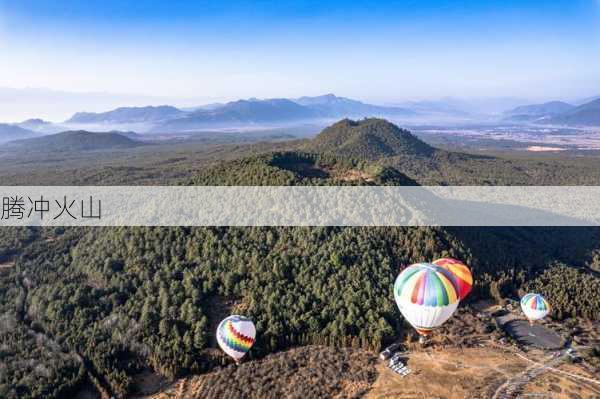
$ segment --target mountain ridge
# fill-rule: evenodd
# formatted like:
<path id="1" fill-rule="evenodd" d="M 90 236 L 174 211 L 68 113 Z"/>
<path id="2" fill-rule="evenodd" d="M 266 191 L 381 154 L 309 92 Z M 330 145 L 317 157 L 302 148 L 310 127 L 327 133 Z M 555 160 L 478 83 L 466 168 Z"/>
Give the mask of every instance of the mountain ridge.
<path id="1" fill-rule="evenodd" d="M 261 123 L 270 123 L 288 121 L 294 121 L 318 117 L 315 113 L 308 109 L 288 99 L 275 99 L 261 100 L 251 99 L 233 101 L 212 109 L 201 109 L 188 113 L 182 117 L 169 120 L 162 123 L 154 130 L 183 129 L 192 129 L 205 126 L 225 126 Z"/>
<path id="2" fill-rule="evenodd" d="M 362 117 L 388 115 L 389 116 L 413 116 L 418 114 L 410 109 L 400 107 L 390 106 L 382 106 L 370 104 L 355 100 L 343 97 L 339 97 L 334 94 L 330 93 L 325 95 L 313 97 L 306 96 L 291 100 L 301 105 L 313 108 L 324 116 L 334 118 Z"/>
<path id="3" fill-rule="evenodd" d="M 145 122 L 154 124 L 151 130 L 155 132 L 180 131 L 219 127 L 236 127 L 248 125 L 287 123 L 306 121 L 338 119 L 346 117 L 409 117 L 419 114 L 409 109 L 392 106 L 380 106 L 330 94 L 311 97 L 306 96 L 294 99 L 282 98 L 252 99 L 242 99 L 222 104 L 218 103 L 207 106 L 180 109 L 169 105 L 138 107 L 122 107 L 101 113 L 85 112 L 78 112 L 63 123 L 75 125 L 98 124 L 129 124 Z"/>
<path id="4" fill-rule="evenodd" d="M 576 107 L 566 112 L 557 115 L 547 120 L 547 123 L 556 124 L 578 125 L 583 126 L 600 126 L 600 98 L 598 98 L 589 102 Z"/>
<path id="5" fill-rule="evenodd" d="M 64 123 L 81 124 L 88 124 L 93 123 L 97 124 L 108 123 L 127 123 L 154 122 L 184 115 L 185 112 L 175 107 L 168 105 L 163 105 L 159 106 L 131 107 L 121 107 L 105 112 L 98 113 L 90 112 L 77 112 L 69 119 Z"/>
<path id="6" fill-rule="evenodd" d="M 88 151 L 112 149 L 131 148 L 143 145 L 145 144 L 131 139 L 122 134 L 113 132 L 101 133 L 95 133 L 81 130 L 69 131 L 38 137 L 17 140 L 6 143 L 7 146 L 16 149 L 24 149 L 28 151 L 38 151 L 43 152 L 56 151 L 60 152 L 71 151 Z"/>
<path id="7" fill-rule="evenodd" d="M 39 133 L 29 129 L 24 128 L 20 126 L 13 124 L 0 123 L 0 143 L 4 143 L 9 142 L 14 140 L 25 139 L 39 136 Z"/>
<path id="8" fill-rule="evenodd" d="M 542 117 L 560 114 L 561 113 L 566 112 L 576 107 L 575 106 L 565 102 L 561 101 L 550 101 L 545 103 L 524 105 L 516 107 L 510 110 L 503 113 L 508 116 L 522 116 Z"/>

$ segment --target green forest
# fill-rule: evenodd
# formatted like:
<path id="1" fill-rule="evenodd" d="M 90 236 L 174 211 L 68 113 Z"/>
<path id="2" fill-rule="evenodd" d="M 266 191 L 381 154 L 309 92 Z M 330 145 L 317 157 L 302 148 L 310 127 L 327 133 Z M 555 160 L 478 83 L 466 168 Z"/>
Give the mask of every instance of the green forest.
<path id="1" fill-rule="evenodd" d="M 236 312 L 251 318 L 257 327 L 257 341 L 247 356 L 250 361 L 285 349 L 313 344 L 376 351 L 401 336 L 414 333 L 402 318 L 393 300 L 392 285 L 400 270 L 409 264 L 449 256 L 463 260 L 473 270 L 475 285 L 464 307 L 479 299 L 517 299 L 522 292 L 532 290 L 542 293 L 552 305 L 552 318 L 559 320 L 582 318 L 600 321 L 600 228 L 562 227 L 361 227 L 140 228 L 136 227 L 92 228 L 0 228 L 0 398 L 70 397 L 87 383 L 109 396 L 124 397 L 135 392 L 134 375 L 150 370 L 170 379 L 192 373 L 202 373 L 232 363 L 216 347 L 214 332 L 221 318 Z M 203 185 L 346 185 L 481 184 L 598 184 L 600 176 L 597 160 L 573 163 L 569 160 L 511 160 L 441 151 L 422 143 L 407 131 L 380 120 L 342 121 L 323 132 L 313 144 L 304 142 L 238 148 L 217 147 L 207 151 L 198 163 L 172 153 L 162 166 L 113 165 L 94 172 L 61 170 L 58 175 L 75 177 L 76 182 L 126 184 L 134 175 L 151 184 L 164 178 L 170 184 Z M 32 174 L 42 179 L 47 175 L 38 168 Z M 359 378 L 370 381 L 371 374 Z"/>
<path id="2" fill-rule="evenodd" d="M 519 289 L 534 289 L 544 294 L 553 305 L 553 317 L 560 319 L 578 317 L 597 319 L 600 302 L 600 285 L 589 269 L 600 244 L 600 229 L 564 228 L 335 228 L 70 228 L 63 230 L 4 228 L 3 241 L 22 244 L 15 266 L 2 274 L 2 379 L 0 387 L 3 396 L 16 397 L 56 396 L 71 392 L 89 378 L 119 397 L 132 392 L 132 375 L 150 368 L 169 378 L 206 371 L 230 361 L 213 349 L 216 324 L 227 314 L 238 312 L 252 318 L 259 332 L 250 359 L 295 346 L 310 344 L 360 348 L 376 351 L 402 333 L 409 331 L 397 310 L 391 293 L 394 279 L 403 265 L 444 256 L 461 258 L 472 267 L 476 285 L 470 300 L 493 297 L 517 297 Z M 583 300 L 576 287 L 587 292 Z"/>

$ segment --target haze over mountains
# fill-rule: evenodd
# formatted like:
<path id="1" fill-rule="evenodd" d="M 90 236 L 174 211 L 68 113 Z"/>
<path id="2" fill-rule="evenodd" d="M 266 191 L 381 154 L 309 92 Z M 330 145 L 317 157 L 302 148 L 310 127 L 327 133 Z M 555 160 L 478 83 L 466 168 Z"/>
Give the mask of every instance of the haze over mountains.
<path id="1" fill-rule="evenodd" d="M 553 101 L 541 104 L 536 104 L 517 107 L 505 113 L 505 120 L 515 122 L 530 122 L 559 125 L 586 126 L 600 126 L 600 98 L 595 98 L 578 106 L 559 101 Z"/>
<path id="2" fill-rule="evenodd" d="M 597 99 L 559 114 L 547 121 L 550 123 L 559 124 L 593 126 L 600 126 L 600 98 Z"/>
<path id="3" fill-rule="evenodd" d="M 417 115 L 414 111 L 399 107 L 387 107 L 368 104 L 330 94 L 322 96 L 293 99 L 278 98 L 261 100 L 253 99 L 233 101 L 225 104 L 213 104 L 209 106 L 184 110 L 169 106 L 147 107 L 125 107 L 102 113 L 78 112 L 64 124 L 123 124 L 152 123 L 146 128 L 153 132 L 161 132 L 186 131 L 213 128 L 221 128 L 242 127 L 250 125 L 266 125 L 338 119 L 344 117 L 364 117 L 371 116 L 404 117 Z"/>
<path id="4" fill-rule="evenodd" d="M 30 130 L 21 127 L 17 125 L 0 123 L 0 143 L 4 143 L 9 141 L 22 139 L 39 136 L 40 134 Z"/>
<path id="5" fill-rule="evenodd" d="M 505 113 L 508 120 L 517 121 L 530 121 L 560 114 L 569 111 L 576 106 L 560 101 L 552 101 L 541 104 L 536 104 L 520 106 L 506 112 Z"/>
<path id="6" fill-rule="evenodd" d="M 180 110 L 172 106 L 163 106 L 129 107 L 123 107 L 107 112 L 102 113 L 80 112 L 76 113 L 64 123 L 84 124 L 89 123 L 113 123 L 111 124 L 128 123 L 153 122 L 178 117 L 185 115 L 185 111 Z"/>
<path id="7" fill-rule="evenodd" d="M 600 126 L 600 98 L 593 97 L 589 102 L 577 105 L 561 101 L 554 101 L 538 104 L 527 104 L 514 107 L 498 115 L 480 113 L 484 109 L 496 109 L 503 104 L 513 103 L 514 99 L 506 99 L 476 106 L 466 101 L 454 99 L 406 102 L 388 106 L 375 105 L 331 94 L 313 97 L 260 99 L 253 98 L 181 109 L 170 105 L 135 107 L 121 107 L 105 112 L 78 112 L 62 123 L 53 123 L 36 118 L 13 124 L 0 124 L 0 143 L 73 130 L 81 130 L 101 132 L 116 130 L 152 134 L 186 134 L 198 132 L 240 131 L 307 126 L 312 133 L 340 119 L 384 118 L 403 125 L 434 125 L 441 126 L 480 123 L 490 124 L 499 123 L 571 126 Z"/>
<path id="8" fill-rule="evenodd" d="M 144 145 L 142 142 L 130 139 L 123 134 L 114 132 L 102 133 L 95 133 L 83 131 L 69 131 L 45 136 L 12 141 L 7 145 L 16 150 L 21 149 L 38 152 L 73 152 L 103 150 L 116 149 L 131 148 Z"/>
<path id="9" fill-rule="evenodd" d="M 443 117 L 474 121 L 494 121 L 492 113 L 501 109 L 502 105 L 514 104 L 515 99 L 503 99 L 495 101 L 484 101 L 478 106 L 471 102 L 454 99 L 408 102 L 390 106 L 375 105 L 331 94 L 321 96 L 290 99 L 283 98 L 238 100 L 222 104 L 218 103 L 184 110 L 170 106 L 144 107 L 125 107 L 102 113 L 78 112 L 64 124 L 133 124 L 148 123 L 147 130 L 153 132 L 178 132 L 217 128 L 226 128 L 245 127 L 255 125 L 283 125 L 293 123 L 321 121 L 325 123 L 345 118 L 381 117 L 396 120 L 400 119 L 414 123 L 427 123 Z M 522 105 L 504 112 L 502 116 L 503 120 L 514 122 L 536 122 L 581 125 L 591 125 L 598 124 L 594 116 L 596 109 L 593 98 L 590 102 L 577 106 L 561 101 L 552 101 L 540 104 Z"/>

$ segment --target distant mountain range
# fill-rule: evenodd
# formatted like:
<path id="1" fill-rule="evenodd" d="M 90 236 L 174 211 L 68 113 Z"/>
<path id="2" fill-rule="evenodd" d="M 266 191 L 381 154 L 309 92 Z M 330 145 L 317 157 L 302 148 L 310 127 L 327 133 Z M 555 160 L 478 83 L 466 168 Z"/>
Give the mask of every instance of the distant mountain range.
<path id="1" fill-rule="evenodd" d="M 64 123 L 79 124 L 125 124 L 132 123 L 155 122 L 183 116 L 186 112 L 172 106 L 165 105 L 161 106 L 131 107 L 123 107 L 107 112 L 102 113 L 80 112 L 76 113 Z"/>
<path id="2" fill-rule="evenodd" d="M 552 101 L 541 104 L 537 104 L 520 106 L 506 112 L 505 111 L 506 119 L 516 121 L 531 121 L 560 114 L 576 107 L 574 105 L 559 101 Z"/>
<path id="3" fill-rule="evenodd" d="M 23 128 L 28 129 L 34 130 L 45 127 L 46 126 L 51 125 L 51 122 L 45 121 L 41 119 L 37 118 L 39 119 L 29 119 L 17 124 L 15 124 Z"/>
<path id="4" fill-rule="evenodd" d="M 342 97 L 338 97 L 333 94 L 328 94 L 323 96 L 311 97 L 302 97 L 292 100 L 296 103 L 309 108 L 316 112 L 319 116 L 327 118 L 360 117 L 379 116 L 387 115 L 388 116 L 398 116 L 400 117 L 411 116 L 418 114 L 414 111 L 406 108 L 394 106 L 390 107 L 373 105 Z"/>
<path id="5" fill-rule="evenodd" d="M 227 127 L 261 123 L 264 124 L 314 119 L 318 116 L 310 109 L 287 99 L 278 99 L 258 100 L 253 99 L 234 101 L 212 109 L 200 109 L 189 113 L 185 116 L 169 120 L 157 125 L 153 131 L 181 131 L 199 129 L 209 127 Z"/>
<path id="6" fill-rule="evenodd" d="M 383 118 L 410 124 L 494 123 L 500 122 L 521 123 L 543 123 L 565 125 L 600 126 L 597 98 L 578 106 L 559 101 L 513 107 L 501 115 L 485 113 L 485 110 L 495 110 L 503 104 L 514 104 L 515 99 L 508 98 L 476 102 L 450 98 L 437 101 L 426 101 L 406 102 L 387 106 L 375 105 L 331 94 L 321 96 L 293 98 L 249 99 L 182 109 L 170 105 L 135 107 L 123 107 L 102 113 L 78 112 L 64 122 L 55 124 L 39 119 L 31 119 L 18 123 L 3 126 L 0 130 L 0 143 L 21 138 L 35 137 L 35 133 L 52 134 L 68 130 L 107 131 L 111 130 L 145 132 L 157 134 L 190 134 L 195 132 L 236 129 L 255 129 L 284 128 L 307 125 L 321 127 L 339 119 Z"/>
<path id="7" fill-rule="evenodd" d="M 13 125 L 35 132 L 43 134 L 52 134 L 67 130 L 65 127 L 58 124 L 56 124 L 40 119 L 29 119 L 22 122 Z"/>
<path id="8" fill-rule="evenodd" d="M 573 105 L 560 101 L 554 101 L 538 104 L 520 106 L 506 112 L 504 120 L 517 123 L 522 122 L 529 122 L 560 125 L 581 126 L 600 126 L 600 97 L 578 106 Z"/>
<path id="9" fill-rule="evenodd" d="M 8 124 L 0 123 L 0 143 L 5 143 L 10 141 L 29 138 L 39 136 L 40 134 L 31 130 L 12 124 Z"/>
<path id="10" fill-rule="evenodd" d="M 17 150 L 21 149 L 29 151 L 44 152 L 87 151 L 130 148 L 140 146 L 145 144 L 127 137 L 123 134 L 111 132 L 107 133 L 95 133 L 84 131 L 69 131 L 61 133 L 13 141 L 7 143 L 7 147 Z"/>
<path id="11" fill-rule="evenodd" d="M 574 105 L 579 106 L 596 100 L 600 99 L 600 95 L 596 95 L 596 96 L 589 97 L 577 100 L 572 102 Z"/>
<path id="12" fill-rule="evenodd" d="M 148 123 L 152 125 L 149 130 L 156 132 L 175 132 L 199 130 L 208 128 L 237 127 L 256 125 L 284 124 L 303 121 L 332 120 L 347 117 L 407 117 L 417 115 L 417 113 L 405 108 L 373 105 L 331 94 L 321 96 L 292 99 L 279 98 L 271 99 L 256 99 L 240 100 L 222 104 L 218 103 L 184 110 L 170 106 L 146 107 L 124 107 L 101 113 L 79 112 L 63 123 L 70 125 L 120 125 L 140 123 Z"/>
<path id="13" fill-rule="evenodd" d="M 594 126 L 600 126 L 600 98 L 592 101 L 571 109 L 565 112 L 559 114 L 549 119 L 547 123 L 571 125 Z"/>
<path id="14" fill-rule="evenodd" d="M 234 101 L 218 106 L 196 110 L 182 117 L 169 120 L 156 126 L 153 130 L 162 132 L 169 131 L 181 131 L 199 129 L 210 127 L 236 127 L 252 125 L 259 125 L 282 124 L 307 121 L 338 119 L 344 117 L 363 117 L 374 116 L 403 117 L 416 115 L 416 113 L 407 109 L 396 107 L 385 107 L 368 104 L 346 98 L 329 94 L 324 96 L 310 97 L 303 97 L 296 99 L 268 99 L 264 100 L 254 99 Z"/>

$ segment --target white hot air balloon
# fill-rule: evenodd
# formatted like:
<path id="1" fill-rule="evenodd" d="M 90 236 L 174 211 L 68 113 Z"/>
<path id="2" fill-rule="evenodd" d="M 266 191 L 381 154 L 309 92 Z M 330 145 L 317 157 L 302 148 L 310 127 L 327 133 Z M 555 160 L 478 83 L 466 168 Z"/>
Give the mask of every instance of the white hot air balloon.
<path id="1" fill-rule="evenodd" d="M 521 302 L 521 307 L 523 312 L 531 324 L 535 321 L 544 318 L 548 313 L 550 309 L 548 302 L 541 295 L 533 293 L 529 293 L 522 297 Z"/>
<path id="2" fill-rule="evenodd" d="M 217 329 L 217 340 L 219 345 L 224 352 L 234 359 L 238 364 L 255 342 L 256 333 L 256 329 L 252 321 L 244 316 L 237 315 L 233 315 L 222 320 Z"/>
<path id="3" fill-rule="evenodd" d="M 459 303 L 459 295 L 450 278 L 449 271 L 430 263 L 421 263 L 411 265 L 401 272 L 394 283 L 394 296 L 398 307 L 404 317 L 416 330 L 420 335 L 425 336 L 429 335 L 433 329 L 441 325 L 454 313 Z"/>

